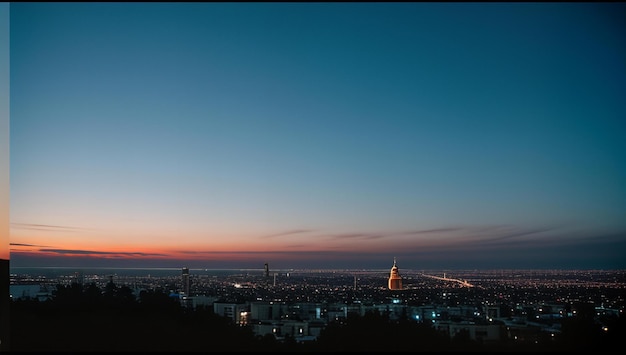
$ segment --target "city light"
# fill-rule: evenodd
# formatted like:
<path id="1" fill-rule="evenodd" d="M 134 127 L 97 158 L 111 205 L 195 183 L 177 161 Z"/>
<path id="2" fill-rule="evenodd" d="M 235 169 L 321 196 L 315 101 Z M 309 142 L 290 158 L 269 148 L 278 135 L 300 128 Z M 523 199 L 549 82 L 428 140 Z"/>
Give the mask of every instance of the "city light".
<path id="1" fill-rule="evenodd" d="M 388 274 L 384 271 L 359 272 L 360 287 L 357 291 L 352 286 L 354 279 L 354 271 L 311 272 L 307 270 L 291 270 L 289 280 L 275 288 L 260 270 L 256 272 L 240 272 L 236 270 L 217 276 L 211 272 L 200 270 L 182 277 L 173 269 L 170 276 L 157 276 L 155 270 L 140 276 L 118 272 L 114 278 L 95 272 L 85 272 L 84 281 L 105 288 L 112 280 L 115 287 L 128 287 L 138 298 L 142 290 L 165 288 L 181 302 L 181 306 L 191 310 L 199 306 L 212 307 L 215 313 L 227 318 L 240 327 L 248 327 L 259 336 L 270 334 L 282 340 L 287 334 L 313 340 L 331 323 L 345 324 L 350 317 L 364 315 L 371 311 L 395 321 L 408 315 L 412 322 L 429 325 L 445 334 L 457 334 L 460 328 L 470 332 L 470 339 L 489 339 L 493 342 L 509 339 L 522 343 L 534 343 L 533 339 L 543 333 L 558 342 L 559 320 L 577 316 L 581 307 L 593 307 L 593 300 L 602 303 L 592 313 L 595 317 L 620 316 L 625 305 L 619 284 L 614 291 L 606 285 L 614 285 L 615 272 L 597 272 L 592 275 L 569 272 L 561 275 L 512 272 L 510 275 L 488 271 L 456 271 L 473 282 L 476 287 L 468 288 L 459 284 L 424 276 L 419 272 L 404 269 L 403 276 L 407 286 L 400 295 L 386 288 Z M 76 278 L 63 274 L 45 277 L 16 273 L 11 273 L 11 299 L 54 299 L 54 288 L 75 285 Z M 605 290 L 601 296 L 594 294 L 595 287 Z M 610 333 L 609 326 L 602 325 L 602 333 Z M 503 290 L 515 296 L 502 298 Z M 181 292 L 188 284 L 190 288 L 188 295 Z M 559 302 L 555 302 L 555 294 L 562 294 Z M 519 337 L 520 332 L 532 334 Z"/>

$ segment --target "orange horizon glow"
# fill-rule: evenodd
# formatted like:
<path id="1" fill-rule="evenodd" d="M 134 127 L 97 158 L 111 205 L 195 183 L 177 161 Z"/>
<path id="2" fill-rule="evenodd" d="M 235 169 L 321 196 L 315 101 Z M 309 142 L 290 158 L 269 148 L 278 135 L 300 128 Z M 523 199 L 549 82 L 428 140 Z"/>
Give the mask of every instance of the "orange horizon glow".
<path id="1" fill-rule="evenodd" d="M 421 263 L 431 260 L 447 263 L 456 258 L 470 257 L 473 261 L 491 257 L 501 247 L 513 242 L 510 253 L 514 253 L 520 245 L 539 247 L 538 240 L 544 246 L 561 246 L 563 237 L 561 232 L 554 234 L 550 228 L 526 228 L 509 225 L 449 226 L 435 228 L 388 230 L 381 229 L 373 231 L 344 229 L 340 230 L 297 228 L 270 231 L 261 229 L 257 232 L 232 230 L 227 233 L 210 231 L 204 232 L 189 229 L 168 235 L 163 231 L 157 236 L 130 230 L 125 234 L 121 227 L 109 229 L 98 229 L 76 224 L 49 225 L 38 221 L 40 223 L 11 223 L 11 235 L 10 252 L 21 267 L 37 264 L 36 258 L 52 266 L 71 264 L 79 265 L 120 263 L 139 265 L 172 265 L 182 263 L 191 263 L 197 265 L 209 265 L 217 263 L 236 265 L 256 265 L 268 261 L 285 265 L 321 264 L 336 265 L 340 263 L 364 264 L 383 263 L 385 258 L 402 255 Z M 567 234 L 569 240 L 574 243 L 577 238 L 575 234 Z"/>
<path id="2" fill-rule="evenodd" d="M 74 253 L 61 249 L 57 252 L 12 248 L 11 252 L 25 256 L 34 257 L 48 257 L 70 259 L 83 260 L 87 259 L 100 260 L 104 259 L 121 261 L 125 260 L 142 261 L 176 261 L 183 260 L 187 262 L 217 261 L 222 262 L 261 262 L 269 260 L 284 262 L 316 261 L 323 260 L 328 258 L 324 251 L 313 251 L 301 253 L 296 252 L 276 251 L 261 251 L 257 252 L 243 251 L 211 251 L 201 252 L 194 254 L 172 251 L 165 251 L 160 254 L 156 253 L 152 254 L 143 252 L 131 251 L 118 252 L 114 251 L 94 251 L 93 253 L 83 250 L 78 250 Z M 350 253 L 346 252 L 343 256 L 344 259 L 350 259 Z"/>
<path id="3" fill-rule="evenodd" d="M 490 239 L 486 234 L 489 229 L 458 228 L 445 232 L 419 231 L 417 235 L 410 232 L 369 233 L 326 233 L 310 231 L 298 231 L 270 234 L 257 233 L 251 237 L 249 233 L 233 234 L 226 237 L 218 236 L 199 238 L 190 238 L 185 235 L 176 235 L 165 238 L 147 238 L 101 231 L 79 230 L 67 232 L 61 228 L 50 230 L 45 229 L 46 225 L 29 225 L 37 228 L 19 228 L 19 224 L 14 224 L 11 237 L 10 253 L 33 256 L 78 257 L 85 257 L 115 259 L 155 259 L 172 260 L 176 259 L 203 260 L 208 258 L 222 260 L 249 259 L 274 255 L 284 259 L 298 260 L 306 255 L 339 254 L 393 254 L 410 251 L 423 252 L 464 248 Z M 496 236 L 503 232 L 510 233 L 510 227 L 495 226 L 489 230 L 496 232 Z"/>
<path id="4" fill-rule="evenodd" d="M 42 244 L 12 242 L 10 252 L 14 254 L 31 257 L 80 258 L 98 259 L 162 261 L 177 260 L 187 260 L 191 262 L 199 262 L 207 260 L 216 261 L 237 261 L 280 260 L 284 262 L 292 262 L 327 259 L 329 255 L 339 254 L 348 259 L 354 253 L 373 254 L 379 254 L 386 251 L 379 245 L 351 245 L 347 243 L 327 244 L 312 241 L 305 244 L 286 246 L 276 241 L 262 240 L 254 243 L 237 241 L 212 243 L 161 243 L 157 246 L 147 246 L 136 243 L 127 243 L 123 245 L 112 245 L 101 240 L 97 242 L 86 240 L 78 243 L 56 243 L 48 238 L 20 238 L 20 240 L 38 241 Z"/>

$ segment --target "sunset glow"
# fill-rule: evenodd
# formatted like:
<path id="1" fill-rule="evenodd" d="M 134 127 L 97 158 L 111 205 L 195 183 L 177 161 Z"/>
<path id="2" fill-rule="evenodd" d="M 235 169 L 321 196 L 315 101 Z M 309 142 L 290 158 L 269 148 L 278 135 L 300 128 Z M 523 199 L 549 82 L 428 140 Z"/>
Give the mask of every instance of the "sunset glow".
<path id="1" fill-rule="evenodd" d="M 139 265 L 161 267 L 261 267 L 267 262 L 280 267 L 387 267 L 396 256 L 405 268 L 557 267 L 624 268 L 626 244 L 626 142 L 622 137 L 626 127 L 626 61 L 624 4 L 553 3 L 12 3 L 10 9 L 10 258 L 14 266 Z"/>

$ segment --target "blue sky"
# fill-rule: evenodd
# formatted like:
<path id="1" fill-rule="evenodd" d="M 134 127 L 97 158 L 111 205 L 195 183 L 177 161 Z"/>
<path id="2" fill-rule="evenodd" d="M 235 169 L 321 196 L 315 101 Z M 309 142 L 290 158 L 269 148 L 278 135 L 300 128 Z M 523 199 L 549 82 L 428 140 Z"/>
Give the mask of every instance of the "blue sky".
<path id="1" fill-rule="evenodd" d="M 9 169 L 10 163 L 9 150 L 10 146 L 9 101 L 10 84 L 9 83 L 10 72 L 9 57 L 9 20 L 10 16 L 9 9 L 9 4 L 0 4 L 0 48 L 8 49 L 0 54 L 0 142 L 0 165 L 2 169 L 0 177 L 0 260 L 10 260 L 10 254 L 9 246 L 10 242 L 10 214 L 9 210 L 10 194 Z"/>
<path id="2" fill-rule="evenodd" d="M 13 264 L 56 263 L 178 263 L 182 255 L 202 254 L 196 262 L 200 267 L 209 259 L 223 265 L 263 265 L 267 258 L 287 268 L 321 264 L 366 267 L 391 266 L 393 256 L 409 267 L 515 267 L 626 268 L 626 99 L 625 4 L 599 3 L 12 3 L 10 23 L 11 89 L 11 259 Z"/>

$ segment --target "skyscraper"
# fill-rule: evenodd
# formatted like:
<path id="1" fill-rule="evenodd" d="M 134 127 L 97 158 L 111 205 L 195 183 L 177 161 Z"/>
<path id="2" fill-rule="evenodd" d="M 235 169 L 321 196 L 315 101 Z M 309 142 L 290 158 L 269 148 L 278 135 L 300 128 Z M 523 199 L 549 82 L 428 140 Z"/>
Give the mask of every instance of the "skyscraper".
<path id="1" fill-rule="evenodd" d="M 269 278 L 270 274 L 269 276 L 269 267 L 268 263 L 265 263 L 264 267 L 265 269 L 265 277 L 268 278 Z"/>
<path id="2" fill-rule="evenodd" d="M 182 283 L 183 291 L 185 296 L 189 296 L 190 288 L 189 269 L 186 267 L 185 266 L 182 270 Z"/>
<path id="3" fill-rule="evenodd" d="M 396 264 L 396 260 L 394 257 L 394 262 L 392 267 L 391 269 L 390 276 L 388 282 L 388 288 L 391 290 L 402 290 L 402 279 L 400 275 L 399 276 L 398 268 Z"/>

